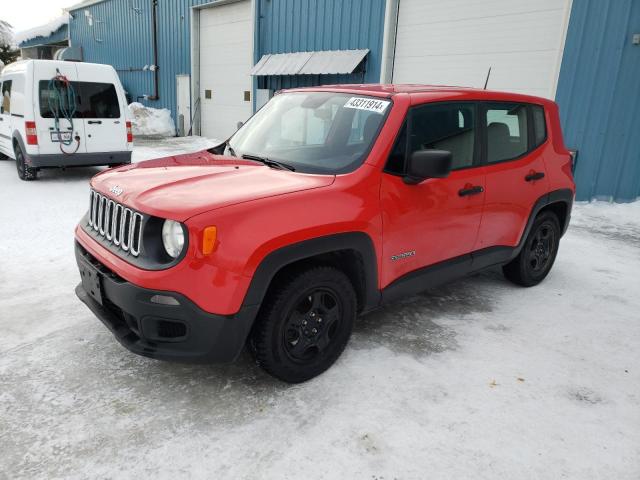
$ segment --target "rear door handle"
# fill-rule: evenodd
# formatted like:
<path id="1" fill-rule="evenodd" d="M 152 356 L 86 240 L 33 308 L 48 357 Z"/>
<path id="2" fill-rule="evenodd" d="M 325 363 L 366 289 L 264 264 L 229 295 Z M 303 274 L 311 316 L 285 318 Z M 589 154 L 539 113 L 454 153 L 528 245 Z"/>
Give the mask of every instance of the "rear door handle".
<path id="1" fill-rule="evenodd" d="M 481 186 L 476 186 L 466 187 L 465 185 L 465 188 L 459 190 L 458 194 L 462 197 L 466 196 L 479 194 L 483 192 L 484 188 Z"/>
<path id="2" fill-rule="evenodd" d="M 89 119 L 88 124 L 102 124 L 102 121 L 98 120 L 90 120 Z"/>
<path id="3" fill-rule="evenodd" d="M 529 182 L 534 181 L 540 180 L 540 179 L 544 178 L 545 174 L 542 172 L 532 172 L 525 176 L 525 181 Z"/>

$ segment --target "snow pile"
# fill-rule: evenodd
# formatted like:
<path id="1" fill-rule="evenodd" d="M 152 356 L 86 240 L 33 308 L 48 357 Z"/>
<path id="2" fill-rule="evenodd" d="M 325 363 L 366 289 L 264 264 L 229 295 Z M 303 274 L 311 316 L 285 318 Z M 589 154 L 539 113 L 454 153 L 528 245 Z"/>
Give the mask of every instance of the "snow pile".
<path id="1" fill-rule="evenodd" d="M 12 46 L 14 43 L 14 38 L 13 29 L 11 25 L 6 21 L 0 20 L 0 46 L 5 46 L 7 45 Z"/>
<path id="2" fill-rule="evenodd" d="M 157 109 L 145 106 L 140 103 L 135 102 L 128 105 L 133 117 L 132 123 L 134 136 L 175 136 L 175 126 L 171 116 L 171 112 L 167 109 Z"/>
<path id="3" fill-rule="evenodd" d="M 52 20 L 46 24 L 16 33 L 14 39 L 18 45 L 22 43 L 38 37 L 45 37 L 50 35 L 55 32 L 64 25 L 68 25 L 69 21 L 69 16 L 67 12 L 65 14 Z"/>

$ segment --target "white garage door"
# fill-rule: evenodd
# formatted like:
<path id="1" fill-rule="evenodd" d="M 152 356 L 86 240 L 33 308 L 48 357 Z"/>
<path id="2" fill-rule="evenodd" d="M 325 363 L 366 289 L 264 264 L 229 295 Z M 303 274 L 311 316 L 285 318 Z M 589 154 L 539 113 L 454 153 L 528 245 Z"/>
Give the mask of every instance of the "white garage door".
<path id="1" fill-rule="evenodd" d="M 447 0 L 400 0 L 393 79 L 394 83 L 420 83 L 483 87 L 489 67 L 492 68 L 488 88 L 536 95 L 554 98 L 571 0 Z"/>
<path id="2" fill-rule="evenodd" d="M 252 50 L 251 1 L 241 1 L 200 10 L 200 83 L 201 115 L 201 134 L 209 138 L 225 139 L 235 132 L 239 121 L 245 122 L 252 113 L 250 94 L 252 87 L 252 79 L 249 74 L 252 66 Z"/>

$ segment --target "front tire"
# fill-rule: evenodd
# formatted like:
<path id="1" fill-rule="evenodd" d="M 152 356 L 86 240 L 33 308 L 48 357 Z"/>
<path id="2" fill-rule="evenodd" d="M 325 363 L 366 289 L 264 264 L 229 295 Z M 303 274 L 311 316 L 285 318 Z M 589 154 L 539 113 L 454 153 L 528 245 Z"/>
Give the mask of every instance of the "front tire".
<path id="1" fill-rule="evenodd" d="M 543 212 L 536 218 L 522 249 L 516 258 L 502 268 L 506 278 L 516 284 L 527 287 L 537 285 L 547 276 L 553 265 L 557 255 L 561 233 L 559 221 L 556 215 L 552 212 Z"/>
<path id="2" fill-rule="evenodd" d="M 24 155 L 20 147 L 16 145 L 15 150 L 16 164 L 18 175 L 21 180 L 28 181 L 37 180 L 37 169 L 27 165 Z"/>
<path id="3" fill-rule="evenodd" d="M 301 383 L 322 373 L 332 365 L 342 353 L 350 337 L 357 310 L 357 298 L 352 284 L 344 273 L 332 267 L 319 266 L 290 275 L 277 285 L 267 298 L 250 336 L 249 347 L 256 361 L 262 368 L 275 377 L 289 383 Z"/>

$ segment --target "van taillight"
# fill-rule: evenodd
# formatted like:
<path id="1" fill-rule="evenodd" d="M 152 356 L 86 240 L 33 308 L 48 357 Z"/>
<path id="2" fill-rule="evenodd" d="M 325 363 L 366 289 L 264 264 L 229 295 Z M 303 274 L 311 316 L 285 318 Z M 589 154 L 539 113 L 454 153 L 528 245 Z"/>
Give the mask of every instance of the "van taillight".
<path id="1" fill-rule="evenodd" d="M 128 143 L 132 143 L 133 142 L 132 123 L 129 121 L 126 122 L 127 141 Z"/>
<path id="2" fill-rule="evenodd" d="M 36 123 L 28 120 L 25 124 L 25 128 L 26 140 L 28 145 L 38 145 L 37 132 L 36 127 Z"/>

